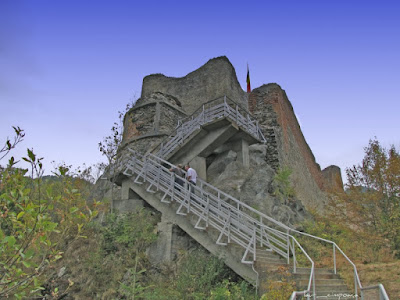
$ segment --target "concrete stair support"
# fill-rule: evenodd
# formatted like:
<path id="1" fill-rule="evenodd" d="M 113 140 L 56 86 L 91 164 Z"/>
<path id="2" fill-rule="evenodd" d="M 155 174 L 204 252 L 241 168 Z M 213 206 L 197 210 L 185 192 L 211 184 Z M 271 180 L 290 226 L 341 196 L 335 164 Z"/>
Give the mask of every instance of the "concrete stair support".
<path id="1" fill-rule="evenodd" d="M 129 187 L 151 206 L 161 213 L 166 219 L 171 220 L 196 241 L 211 253 L 223 260 L 225 264 L 240 276 L 251 283 L 255 283 L 257 279 L 256 273 L 252 269 L 251 265 L 241 263 L 241 257 L 237 255 L 237 253 L 229 247 L 216 244 L 216 239 L 212 237 L 212 230 L 210 227 L 208 230 L 199 230 L 195 228 L 193 222 L 195 221 L 194 217 L 191 222 L 190 214 L 185 216 L 176 214 L 177 206 L 173 203 L 167 204 L 160 201 L 162 195 L 159 193 L 151 193 L 147 192 L 147 184 L 140 184 L 134 183 L 132 179 L 130 179 L 131 185 Z M 211 232 L 209 235 L 208 231 Z"/>
<path id="2" fill-rule="evenodd" d="M 167 160 L 174 164 L 190 162 L 194 158 L 198 156 L 205 157 L 212 153 L 213 150 L 221 145 L 231 138 L 235 134 L 237 133 L 238 129 L 231 124 L 228 124 L 211 131 L 207 131 L 207 129 L 203 128 L 192 133 L 192 134 L 181 146 L 176 148 L 167 158 Z"/>

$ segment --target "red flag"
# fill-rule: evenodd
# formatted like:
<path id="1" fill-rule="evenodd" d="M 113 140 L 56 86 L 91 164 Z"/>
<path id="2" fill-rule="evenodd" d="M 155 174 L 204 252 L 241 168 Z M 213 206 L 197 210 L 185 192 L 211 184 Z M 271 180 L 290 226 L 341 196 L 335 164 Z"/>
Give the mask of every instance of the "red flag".
<path id="1" fill-rule="evenodd" d="M 247 84 L 247 93 L 250 93 L 251 91 L 250 81 L 249 68 L 247 63 L 247 80 L 246 78 Z"/>

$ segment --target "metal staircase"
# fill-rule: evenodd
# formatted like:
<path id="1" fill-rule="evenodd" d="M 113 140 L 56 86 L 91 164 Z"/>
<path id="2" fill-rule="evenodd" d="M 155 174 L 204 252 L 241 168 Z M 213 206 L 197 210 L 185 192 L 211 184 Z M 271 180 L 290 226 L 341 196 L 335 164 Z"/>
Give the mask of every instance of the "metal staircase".
<path id="1" fill-rule="evenodd" d="M 224 96 L 225 97 L 219 97 L 204 104 L 190 116 L 188 118 L 178 121 L 178 127 L 151 152 L 159 157 L 168 160 L 169 157 L 174 151 L 185 143 L 195 131 L 201 129 L 202 126 L 216 122 L 222 119 L 226 119 L 236 124 L 241 129 L 258 141 L 265 143 L 266 140 L 258 124 L 258 122 L 250 113 L 228 97 Z"/>
<path id="2" fill-rule="evenodd" d="M 239 262 L 250 267 L 254 271 L 252 274 L 238 266 L 229 254 L 225 255 L 226 262 L 240 275 L 259 286 L 263 279 L 263 270 L 279 265 L 285 265 L 289 267 L 300 291 L 294 292 L 290 299 L 308 299 L 322 297 L 326 299 L 338 299 L 363 296 L 363 291 L 372 288 L 376 288 L 380 291 L 381 299 L 389 299 L 382 285 L 374 287 L 363 288 L 359 279 L 356 267 L 338 246 L 334 242 L 313 236 L 293 229 L 260 212 L 202 180 L 198 179 L 197 185 L 189 188 L 187 180 L 182 187 L 175 180 L 175 175 L 168 170 L 174 166 L 161 157 L 167 157 L 183 143 L 187 141 L 195 130 L 207 123 L 214 122 L 221 118 L 228 118 L 232 121 L 237 121 L 239 126 L 261 141 L 265 141 L 257 122 L 248 114 L 244 116 L 237 105 L 235 110 L 225 97 L 207 103 L 191 117 L 180 125 L 170 137 L 169 141 L 162 143 L 152 154 L 142 155 L 128 148 L 129 154 L 122 159 L 120 166 L 124 175 L 132 179 L 132 187 L 140 196 L 158 209 L 175 213 L 183 229 L 199 240 L 206 237 L 195 232 L 207 232 L 209 237 L 214 235 L 213 246 L 208 242 L 203 242 L 206 248 L 215 253 L 220 249 L 235 245 L 242 250 Z M 293 235 L 295 234 L 318 240 L 332 246 L 333 270 L 316 269 L 314 262 Z M 337 275 L 336 253 L 339 252 L 353 269 L 354 275 L 354 284 L 351 294 Z M 308 261 L 308 268 L 300 268 L 297 259 L 300 254 Z"/>

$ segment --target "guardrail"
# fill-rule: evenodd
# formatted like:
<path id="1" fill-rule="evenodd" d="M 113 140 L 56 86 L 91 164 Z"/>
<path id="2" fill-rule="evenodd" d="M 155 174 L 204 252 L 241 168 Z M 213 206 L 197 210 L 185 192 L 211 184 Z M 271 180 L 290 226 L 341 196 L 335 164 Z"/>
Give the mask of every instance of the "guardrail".
<path id="1" fill-rule="evenodd" d="M 311 265 L 308 291 L 313 290 L 315 295 L 315 279 L 314 262 L 294 237 L 288 233 L 290 228 L 247 205 L 200 179 L 196 186 L 189 184 L 185 179 L 183 185 L 179 185 L 175 180 L 176 175 L 168 170 L 172 165 L 166 161 L 152 154 L 141 155 L 130 149 L 132 156 L 124 162 L 126 169 L 124 173 L 127 176 L 135 176 L 135 184 L 149 183 L 148 192 L 162 191 L 163 195 L 160 201 L 166 203 L 176 202 L 178 205 L 177 214 L 184 215 L 191 213 L 198 217 L 195 228 L 202 230 L 209 226 L 218 230 L 219 234 L 216 244 L 225 245 L 230 242 L 234 242 L 244 248 L 244 252 L 241 262 L 247 264 L 252 264 L 256 259 L 256 245 L 267 247 L 286 259 L 288 264 L 292 261 L 294 270 L 296 270 L 296 247 L 307 257 Z M 286 228 L 286 232 L 278 230 L 274 227 Z"/>
<path id="2" fill-rule="evenodd" d="M 266 142 L 257 121 L 244 109 L 228 97 L 224 96 L 208 102 L 204 104 L 189 117 L 182 120 L 173 133 L 154 149 L 157 155 L 150 154 L 145 157 L 128 148 L 133 156 L 124 161 L 126 169 L 125 174 L 130 175 L 137 174 L 136 183 L 141 177 L 150 183 L 150 187 L 156 186 L 157 190 L 161 190 L 165 193 L 161 201 L 165 202 L 167 196 L 180 204 L 177 214 L 185 214 L 182 210 L 193 213 L 199 217 L 196 228 L 204 230 L 200 223 L 205 222 L 206 226 L 210 225 L 219 230 L 220 235 L 216 243 L 225 244 L 221 240 L 226 235 L 228 242 L 233 241 L 245 248 L 245 253 L 242 259 L 242 263 L 252 263 L 246 260 L 247 254 L 253 254 L 253 260 L 256 259 L 255 243 L 268 247 L 286 259 L 289 265 L 292 258 L 293 269 L 295 273 L 297 264 L 295 247 L 296 245 L 311 263 L 310 277 L 307 290 L 294 292 L 290 299 L 294 299 L 298 296 L 306 296 L 309 300 L 312 289 L 315 300 L 315 278 L 314 262 L 291 234 L 297 234 L 318 240 L 332 245 L 333 270 L 337 275 L 336 251 L 340 252 L 348 263 L 352 266 L 354 275 L 354 295 L 362 294 L 365 289 L 379 288 L 379 292 L 383 299 L 388 299 L 386 292 L 381 284 L 373 287 L 363 288 L 355 265 L 335 242 L 295 230 L 258 211 L 207 183 L 199 179 L 200 185 L 194 187 L 194 192 L 189 197 L 187 184 L 178 191 L 179 187 L 172 181 L 173 175 L 164 166 L 173 166 L 168 162 L 162 159 L 170 153 L 179 145 L 183 143 L 200 126 L 225 117 L 232 120 L 254 137 L 262 142 Z M 141 159 L 145 160 L 145 164 L 140 163 Z M 152 177 L 157 172 L 157 178 Z"/>
<path id="3" fill-rule="evenodd" d="M 361 288 L 361 299 L 363 300 L 365 297 L 365 291 L 370 290 L 377 290 L 379 296 L 379 300 L 389 300 L 389 298 L 383 285 L 382 284 L 378 284 L 378 285 L 366 287 Z"/>
<path id="4" fill-rule="evenodd" d="M 164 139 L 153 151 L 153 153 L 157 153 L 157 156 L 164 158 L 180 145 L 197 129 L 201 128 L 201 126 L 219 119 L 227 118 L 236 123 L 240 127 L 255 138 L 261 142 L 266 142 L 265 138 L 258 124 L 258 122 L 250 113 L 228 97 L 224 96 L 210 101 L 204 104 L 189 117 L 179 121 L 177 127 L 171 135 Z"/>

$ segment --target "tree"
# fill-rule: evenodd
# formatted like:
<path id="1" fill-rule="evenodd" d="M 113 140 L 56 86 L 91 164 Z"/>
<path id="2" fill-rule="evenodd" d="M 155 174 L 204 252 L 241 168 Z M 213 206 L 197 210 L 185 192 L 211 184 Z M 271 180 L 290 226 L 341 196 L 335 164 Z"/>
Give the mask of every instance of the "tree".
<path id="1" fill-rule="evenodd" d="M 108 179 L 111 183 L 111 210 L 113 210 L 114 191 L 115 183 L 115 179 L 118 172 L 117 168 L 121 158 L 119 155 L 119 150 L 123 140 L 124 118 L 125 114 L 134 106 L 135 100 L 131 100 L 126 106 L 124 111 L 118 111 L 118 122 L 114 122 L 114 123 L 111 129 L 111 134 L 103 138 L 103 141 L 99 142 L 98 145 L 100 151 L 107 159 L 107 164 L 102 165 L 104 171 L 102 179 Z"/>
<path id="2" fill-rule="evenodd" d="M 369 144 L 365 149 L 365 155 L 361 163 L 345 170 L 348 178 L 346 201 L 346 209 L 358 223 L 363 225 L 368 230 L 372 230 L 387 240 L 391 245 L 395 251 L 400 250 L 400 156 L 399 151 L 392 145 L 388 150 L 380 145 L 379 141 L 375 138 L 374 140 L 370 140 Z"/>
<path id="3" fill-rule="evenodd" d="M 118 121 L 114 123 L 111 129 L 111 134 L 103 138 L 103 141 L 99 142 L 98 144 L 100 152 L 107 158 L 108 164 L 109 166 L 116 162 L 118 150 L 122 142 L 123 136 L 123 123 L 125 114 L 133 107 L 135 101 L 130 101 L 126 106 L 124 111 L 118 111 Z"/>

